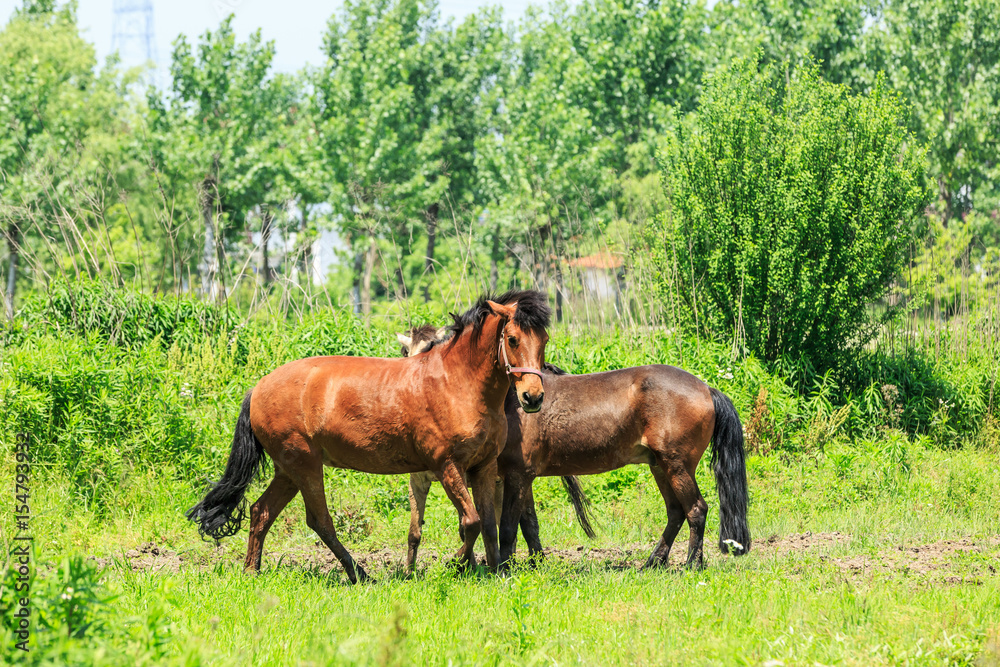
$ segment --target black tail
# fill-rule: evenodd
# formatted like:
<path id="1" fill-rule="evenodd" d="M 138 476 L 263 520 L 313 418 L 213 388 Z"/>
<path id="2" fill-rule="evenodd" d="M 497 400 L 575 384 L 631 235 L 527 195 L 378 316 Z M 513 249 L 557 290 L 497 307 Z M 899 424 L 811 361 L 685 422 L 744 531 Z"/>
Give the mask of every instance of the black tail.
<path id="1" fill-rule="evenodd" d="M 596 535 L 590 521 L 590 511 L 589 513 L 590 502 L 584 493 L 577 477 L 573 476 L 563 476 L 561 478 L 563 485 L 569 496 L 579 522 L 587 537 L 593 539 Z"/>
<path id="2" fill-rule="evenodd" d="M 196 523 L 202 537 L 209 536 L 217 540 L 233 535 L 239 531 L 246 514 L 244 494 L 248 486 L 258 475 L 265 460 L 262 446 L 254 434 L 250 422 L 251 391 L 246 392 L 234 434 L 231 451 L 224 474 L 219 482 L 213 485 L 204 498 L 186 513 L 186 517 Z"/>
<path id="3" fill-rule="evenodd" d="M 742 425 L 737 412 L 730 399 L 716 388 L 710 388 L 716 417 L 711 460 L 720 502 L 720 550 L 724 553 L 730 552 L 726 540 L 733 540 L 743 548 L 733 547 L 734 555 L 744 555 L 750 550 L 751 539 L 747 521 L 748 491 Z"/>

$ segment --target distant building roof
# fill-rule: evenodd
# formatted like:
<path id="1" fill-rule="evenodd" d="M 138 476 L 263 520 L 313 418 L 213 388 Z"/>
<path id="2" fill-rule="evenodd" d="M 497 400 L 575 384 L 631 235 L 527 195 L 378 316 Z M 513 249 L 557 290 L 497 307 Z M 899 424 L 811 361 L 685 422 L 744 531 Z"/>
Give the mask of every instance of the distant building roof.
<path id="1" fill-rule="evenodd" d="M 598 253 L 570 260 L 568 263 L 571 266 L 581 268 L 614 269 L 621 267 L 624 263 L 621 257 L 609 251 L 603 251 Z"/>

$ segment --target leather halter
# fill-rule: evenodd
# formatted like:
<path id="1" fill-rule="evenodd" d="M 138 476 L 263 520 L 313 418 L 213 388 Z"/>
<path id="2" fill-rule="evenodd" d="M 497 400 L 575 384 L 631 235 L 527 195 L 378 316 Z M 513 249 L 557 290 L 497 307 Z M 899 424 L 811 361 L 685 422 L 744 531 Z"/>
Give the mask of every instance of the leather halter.
<path id="1" fill-rule="evenodd" d="M 505 370 L 508 376 L 513 373 L 518 373 L 523 374 L 525 373 L 537 375 L 544 385 L 544 380 L 541 371 L 532 368 L 524 367 L 512 367 L 509 361 L 505 345 L 506 336 L 505 332 L 506 328 L 506 322 L 502 330 L 498 350 L 498 356 L 502 359 Z"/>

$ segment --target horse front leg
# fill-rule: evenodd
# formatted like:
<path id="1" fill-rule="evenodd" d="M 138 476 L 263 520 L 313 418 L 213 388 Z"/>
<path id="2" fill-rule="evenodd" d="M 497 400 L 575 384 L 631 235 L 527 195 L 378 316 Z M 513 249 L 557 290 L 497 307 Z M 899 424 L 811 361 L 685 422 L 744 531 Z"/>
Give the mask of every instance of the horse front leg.
<path id="1" fill-rule="evenodd" d="M 540 539 L 540 530 L 533 497 L 532 484 L 529 483 L 525 491 L 523 505 L 519 524 L 524 538 L 529 550 L 529 558 L 536 563 L 544 557 L 543 549 Z"/>
<path id="2" fill-rule="evenodd" d="M 495 572 L 498 566 L 499 552 L 495 511 L 495 502 L 497 471 L 497 464 L 495 458 L 486 463 L 479 466 L 471 475 L 472 491 L 481 522 L 481 529 L 488 566 Z"/>
<path id="3" fill-rule="evenodd" d="M 453 503 L 459 515 L 461 531 L 463 538 L 463 545 L 455 555 L 455 559 L 460 565 L 474 567 L 475 563 L 474 546 L 481 529 L 481 521 L 472 498 L 468 492 L 463 471 L 450 459 L 441 470 L 435 473 L 449 498 Z"/>
<path id="4" fill-rule="evenodd" d="M 530 481 L 521 472 L 509 471 L 504 476 L 504 505 L 501 516 L 500 535 L 500 569 L 504 572 L 509 566 L 509 562 L 516 549 L 517 539 L 517 531 L 526 497 L 526 490 L 530 488 Z"/>

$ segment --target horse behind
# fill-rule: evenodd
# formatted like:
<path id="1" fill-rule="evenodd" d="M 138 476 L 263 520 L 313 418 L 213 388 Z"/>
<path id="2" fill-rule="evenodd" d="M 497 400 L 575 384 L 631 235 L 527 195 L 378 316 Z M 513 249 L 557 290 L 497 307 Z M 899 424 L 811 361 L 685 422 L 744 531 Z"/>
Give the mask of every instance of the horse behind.
<path id="1" fill-rule="evenodd" d="M 686 566 L 703 567 L 703 541 L 707 505 L 695 480 L 695 469 L 711 442 L 712 462 L 720 503 L 720 551 L 742 555 L 750 550 L 750 534 L 746 519 L 748 498 L 742 424 L 729 397 L 684 370 L 666 365 L 651 365 L 583 375 L 568 375 L 547 363 L 545 408 L 533 415 L 520 409 L 513 395 L 506 399 L 507 441 L 498 459 L 499 472 L 505 480 L 500 532 L 501 564 L 505 564 L 514 552 L 519 522 L 533 554 L 541 549 L 537 521 L 521 522 L 522 515 L 534 513 L 531 485 L 538 476 L 563 476 L 600 474 L 631 464 L 647 464 L 665 503 L 668 521 L 660 539 L 647 560 L 645 568 L 666 565 L 673 542 L 686 519 L 691 530 Z M 440 342 L 421 346 L 429 354 Z M 427 332 L 412 339 L 415 346 Z"/>
<path id="2" fill-rule="evenodd" d="M 250 510 L 250 532 L 245 569 L 259 571 L 264 539 L 275 519 L 296 494 L 302 492 L 308 524 L 338 558 L 353 584 L 368 576 L 339 541 L 325 499 L 323 465 L 380 474 L 397 474 L 431 470 L 442 484 L 459 513 L 464 539 L 456 558 L 474 565 L 474 543 L 482 531 L 489 567 L 497 568 L 498 552 L 493 498 L 497 455 L 505 440 L 504 401 L 512 384 L 527 413 L 540 409 L 544 395 L 539 370 L 544 357 L 550 311 L 543 294 L 532 291 L 511 291 L 493 299 L 482 298 L 450 327 L 451 341 L 418 358 L 392 359 L 345 357 L 314 357 L 291 362 L 266 375 L 244 398 L 225 472 L 204 498 L 187 513 L 202 534 L 218 539 L 237 533 L 245 517 L 245 491 L 263 466 L 265 452 L 274 464 L 274 479 Z M 466 478 L 471 480 L 473 499 L 466 489 Z"/>

